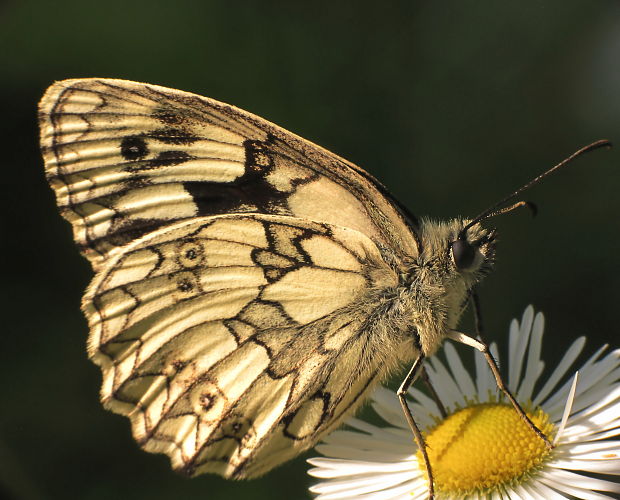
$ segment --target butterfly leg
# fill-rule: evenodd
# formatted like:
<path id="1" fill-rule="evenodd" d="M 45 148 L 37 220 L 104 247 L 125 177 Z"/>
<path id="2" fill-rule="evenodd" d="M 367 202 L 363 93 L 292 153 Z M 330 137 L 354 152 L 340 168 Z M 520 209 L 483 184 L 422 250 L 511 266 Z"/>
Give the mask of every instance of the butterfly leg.
<path id="1" fill-rule="evenodd" d="M 483 354 L 493 374 L 498 387 L 509 400 L 521 418 L 538 437 L 543 440 L 548 449 L 552 449 L 554 447 L 545 435 L 536 426 L 527 415 L 512 394 L 504 382 L 496 362 L 490 352 L 488 345 L 484 342 L 457 331 L 452 331 L 448 333 L 447 337 L 455 341 L 475 348 Z"/>
<path id="2" fill-rule="evenodd" d="M 408 390 L 423 370 L 424 355 L 420 353 L 418 357 L 413 363 L 409 372 L 398 389 L 397 394 L 404 413 L 405 417 L 414 436 L 415 441 L 422 454 L 428 478 L 428 499 L 434 499 L 434 489 L 432 471 L 430 462 L 426 448 L 426 444 L 423 436 L 413 417 L 412 413 L 407 404 L 406 395 Z"/>
<path id="3" fill-rule="evenodd" d="M 486 343 L 483 336 L 483 325 L 481 308 L 480 303 L 480 299 L 475 289 L 471 292 L 471 300 L 473 308 L 474 320 L 475 325 L 476 337 L 482 342 Z"/>

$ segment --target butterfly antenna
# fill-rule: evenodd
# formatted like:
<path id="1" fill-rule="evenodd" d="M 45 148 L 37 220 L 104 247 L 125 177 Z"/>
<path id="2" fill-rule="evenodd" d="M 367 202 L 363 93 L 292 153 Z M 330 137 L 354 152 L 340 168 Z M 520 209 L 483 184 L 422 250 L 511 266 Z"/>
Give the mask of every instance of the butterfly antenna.
<path id="1" fill-rule="evenodd" d="M 557 170 L 563 167 L 581 155 L 602 147 L 611 147 L 612 145 L 610 141 L 603 139 L 594 142 L 581 148 L 566 158 L 556 165 L 539 175 L 481 213 L 477 216 L 463 228 L 459 234 L 458 239 L 463 239 L 468 229 L 477 223 L 491 217 L 509 212 L 520 207 L 528 207 L 535 215 L 537 211 L 536 207 L 533 203 L 525 201 L 520 201 L 505 207 L 502 206 L 511 201 L 521 193 L 539 182 Z"/>

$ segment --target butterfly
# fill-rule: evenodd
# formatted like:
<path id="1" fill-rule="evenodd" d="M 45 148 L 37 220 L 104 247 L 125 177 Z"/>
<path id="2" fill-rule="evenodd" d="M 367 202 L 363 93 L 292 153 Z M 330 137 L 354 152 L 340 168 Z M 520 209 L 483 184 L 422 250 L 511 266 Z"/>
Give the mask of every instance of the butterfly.
<path id="1" fill-rule="evenodd" d="M 145 451 L 169 455 L 173 468 L 190 475 L 213 473 L 236 479 L 257 477 L 306 450 L 358 408 L 381 380 L 416 360 L 407 380 L 412 383 L 424 358 L 433 354 L 447 337 L 484 349 L 484 344 L 457 332 L 456 327 L 475 285 L 493 268 L 496 233 L 479 225 L 484 217 L 438 222 L 413 216 L 372 176 L 354 164 L 255 115 L 211 99 L 155 85 L 112 79 L 75 79 L 53 83 L 40 102 L 39 118 L 45 170 L 62 215 L 71 223 L 75 241 L 96 272 L 81 304 L 89 324 L 88 355 L 102 370 L 101 400 L 106 408 L 129 418 L 134 438 Z"/>

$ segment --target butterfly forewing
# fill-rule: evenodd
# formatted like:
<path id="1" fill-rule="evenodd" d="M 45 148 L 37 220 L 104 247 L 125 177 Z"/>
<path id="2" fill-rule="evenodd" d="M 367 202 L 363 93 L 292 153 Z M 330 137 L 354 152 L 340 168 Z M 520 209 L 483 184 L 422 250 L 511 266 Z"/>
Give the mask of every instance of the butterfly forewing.
<path id="1" fill-rule="evenodd" d="M 331 153 L 254 115 L 216 101 L 176 90 L 128 81 L 103 79 L 57 81 L 46 93 L 40 104 L 41 140 L 48 178 L 55 191 L 62 214 L 72 223 L 76 241 L 84 254 L 96 268 L 108 256 L 134 240 L 163 226 L 188 218 L 229 213 L 259 213 L 296 216 L 356 229 L 402 255 L 414 255 L 417 251 L 414 232 L 417 222 L 398 205 L 378 182 L 362 170 Z"/>
<path id="2" fill-rule="evenodd" d="M 345 413 L 362 401 L 365 394 L 388 368 L 371 335 L 373 290 L 394 286 L 397 279 L 370 238 L 354 230 L 287 217 L 250 214 L 199 218 L 167 226 L 132 243 L 108 263 L 91 284 L 83 304 L 91 329 L 89 354 L 105 373 L 101 396 L 107 408 L 130 417 L 135 438 L 148 451 L 168 453 L 175 467 L 188 473 L 215 472 L 228 477 L 253 477 L 302 451 L 340 422 Z"/>

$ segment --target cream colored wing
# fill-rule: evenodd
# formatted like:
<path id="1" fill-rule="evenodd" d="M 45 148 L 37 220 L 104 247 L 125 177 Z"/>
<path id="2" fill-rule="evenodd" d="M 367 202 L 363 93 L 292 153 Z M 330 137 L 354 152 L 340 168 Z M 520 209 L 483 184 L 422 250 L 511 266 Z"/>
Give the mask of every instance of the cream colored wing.
<path id="1" fill-rule="evenodd" d="M 290 217 L 250 214 L 206 217 L 176 223 L 137 240 L 107 262 L 89 288 L 82 305 L 90 323 L 89 355 L 101 367 L 104 377 L 101 396 L 106 407 L 130 418 L 134 436 L 145 450 L 169 455 L 174 468 L 192 475 L 211 472 L 234 478 L 256 477 L 307 448 L 361 402 L 375 381 L 383 376 L 388 366 L 375 330 L 388 328 L 387 319 L 381 316 L 381 297 L 398 283 L 396 273 L 387 264 L 373 241 L 358 231 Z"/>
<path id="2" fill-rule="evenodd" d="M 403 256 L 416 254 L 415 233 L 417 221 L 390 196 L 382 185 L 363 170 L 327 151 L 254 115 L 211 99 L 154 85 L 111 79 L 77 79 L 57 82 L 48 89 L 40 104 L 41 142 L 49 181 L 55 191 L 62 214 L 72 223 L 76 241 L 95 268 L 124 245 L 167 224 L 193 217 L 227 213 L 262 213 L 302 217 L 356 229 L 380 244 L 390 247 Z"/>

